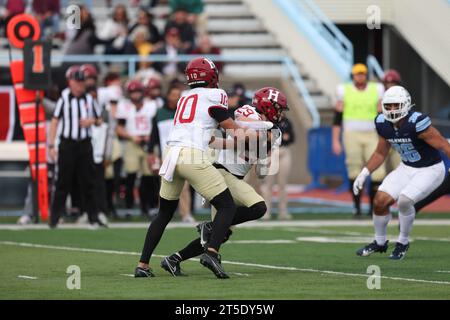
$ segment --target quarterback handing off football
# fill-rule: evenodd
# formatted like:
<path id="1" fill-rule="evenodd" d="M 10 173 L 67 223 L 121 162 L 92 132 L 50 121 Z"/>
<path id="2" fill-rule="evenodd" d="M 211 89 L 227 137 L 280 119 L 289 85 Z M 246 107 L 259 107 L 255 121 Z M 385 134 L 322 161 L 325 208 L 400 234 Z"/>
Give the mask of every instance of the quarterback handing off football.
<path id="1" fill-rule="evenodd" d="M 369 300 L 360 316 L 372 309 L 382 316 L 387 313 L 381 300 L 450 299 L 450 93 L 449 42 L 450 0 L 336 1 L 310 0 L 101 0 L 79 1 L 39 0 L 0 0 L 0 300 L 53 300 L 147 300 L 141 308 L 123 308 L 119 302 L 96 310 L 145 311 L 144 317 L 167 319 L 221 318 L 226 319 L 289 319 L 320 310 L 340 311 L 327 300 Z M 417 304 L 394 303 L 402 318 Z M 20 302 L 21 311 L 39 311 Z M 45 315 L 61 304 L 54 302 Z"/>

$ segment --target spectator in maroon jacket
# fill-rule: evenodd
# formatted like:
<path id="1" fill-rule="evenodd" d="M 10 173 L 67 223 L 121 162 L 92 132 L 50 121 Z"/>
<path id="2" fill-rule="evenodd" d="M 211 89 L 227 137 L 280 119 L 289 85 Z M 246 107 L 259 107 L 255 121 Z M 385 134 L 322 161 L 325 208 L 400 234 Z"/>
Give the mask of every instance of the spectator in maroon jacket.
<path id="1" fill-rule="evenodd" d="M 60 0 L 33 0 L 32 9 L 34 14 L 40 23 L 41 25 L 42 36 L 50 36 L 59 33 L 60 16 Z M 50 33 L 46 33 L 45 31 L 48 26 L 50 29 Z"/>
<path id="2" fill-rule="evenodd" d="M 10 19 L 14 17 L 15 15 L 19 14 L 24 13 L 26 5 L 25 0 L 6 0 L 6 2 L 0 1 L 0 8 L 4 6 L 3 11 L 1 8 L 0 11 L 0 30 L 5 30 L 5 37 L 6 35 L 6 27 Z"/>
<path id="3" fill-rule="evenodd" d="M 211 42 L 210 38 L 207 34 L 203 34 L 198 37 L 197 42 L 197 46 L 191 52 L 192 54 L 205 55 L 220 55 L 221 51 L 220 48 L 213 46 Z M 222 72 L 223 66 L 223 62 L 217 61 L 213 59 L 215 64 L 219 71 L 220 72 Z"/>

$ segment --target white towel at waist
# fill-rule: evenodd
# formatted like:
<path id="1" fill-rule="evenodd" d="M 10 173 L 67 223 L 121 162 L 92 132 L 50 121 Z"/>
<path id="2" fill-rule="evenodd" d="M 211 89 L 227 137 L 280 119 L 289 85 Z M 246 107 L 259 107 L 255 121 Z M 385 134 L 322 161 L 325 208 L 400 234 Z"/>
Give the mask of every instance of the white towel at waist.
<path id="1" fill-rule="evenodd" d="M 175 169 L 178 159 L 182 147 L 176 146 L 171 146 L 161 166 L 159 173 L 159 175 L 167 181 L 172 183 Z"/>

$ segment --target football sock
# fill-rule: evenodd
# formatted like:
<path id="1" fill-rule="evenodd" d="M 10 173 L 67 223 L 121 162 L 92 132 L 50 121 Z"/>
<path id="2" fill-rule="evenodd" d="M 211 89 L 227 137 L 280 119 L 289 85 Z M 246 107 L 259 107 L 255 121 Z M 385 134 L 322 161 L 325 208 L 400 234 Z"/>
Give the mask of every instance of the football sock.
<path id="1" fill-rule="evenodd" d="M 167 200 L 163 198 L 160 198 L 160 206 L 159 213 L 150 225 L 147 232 L 143 249 L 141 257 L 140 262 L 148 264 L 150 260 L 152 254 L 155 248 L 159 242 L 166 227 L 172 218 L 175 211 L 178 205 L 179 200 Z"/>
<path id="2" fill-rule="evenodd" d="M 355 214 L 361 214 L 361 204 L 360 206 L 361 199 L 361 195 L 362 189 L 361 192 L 357 195 L 356 196 L 353 192 L 353 185 L 355 180 L 353 179 L 351 180 L 350 181 L 350 192 L 352 195 L 355 210 Z"/>
<path id="3" fill-rule="evenodd" d="M 209 247 L 214 249 L 218 251 L 221 245 L 227 234 L 233 220 L 236 211 L 236 207 L 233 200 L 232 196 L 228 188 L 212 199 L 210 203 L 216 208 L 217 212 L 213 221 L 212 226 L 212 235 L 209 243 Z"/>
<path id="4" fill-rule="evenodd" d="M 250 221 L 256 220 L 260 218 L 264 215 L 267 210 L 267 207 L 264 201 L 262 201 L 255 204 L 250 207 L 237 207 L 236 212 L 231 225 L 235 225 Z"/>
<path id="5" fill-rule="evenodd" d="M 177 253 L 181 259 L 181 261 L 183 261 L 192 258 L 201 254 L 204 252 L 204 249 L 202 245 L 201 246 L 200 238 L 197 238 L 190 243 L 184 248 L 178 252 Z"/>
<path id="6" fill-rule="evenodd" d="M 373 222 L 375 231 L 375 239 L 378 245 L 384 245 L 386 241 L 387 235 L 386 237 L 387 231 L 387 226 L 391 218 L 391 214 L 386 215 L 382 216 L 376 215 L 374 214 L 372 218 L 373 218 Z"/>
<path id="7" fill-rule="evenodd" d="M 414 203 L 411 199 L 401 194 L 398 201 L 399 211 L 400 233 L 397 241 L 405 245 L 409 243 L 409 235 L 411 231 L 415 217 L 415 212 Z"/>

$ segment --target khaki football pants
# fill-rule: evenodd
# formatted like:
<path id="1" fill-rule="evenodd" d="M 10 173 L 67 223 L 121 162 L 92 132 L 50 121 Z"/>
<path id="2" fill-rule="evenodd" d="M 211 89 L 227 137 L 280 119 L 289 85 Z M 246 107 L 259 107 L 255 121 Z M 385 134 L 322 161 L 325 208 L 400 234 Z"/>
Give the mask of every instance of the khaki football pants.
<path id="1" fill-rule="evenodd" d="M 212 164 L 206 152 L 199 149 L 185 147 L 181 149 L 177 164 L 174 171 L 173 180 L 170 182 L 162 178 L 160 193 L 161 197 L 168 200 L 178 200 L 186 181 L 202 196 L 209 201 L 227 189 L 227 186 L 224 178 L 216 168 Z M 166 150 L 166 157 L 168 152 L 170 152 L 171 147 L 169 146 Z"/>
<path id="2" fill-rule="evenodd" d="M 124 155 L 124 167 L 126 173 L 138 173 L 145 176 L 152 176 L 153 174 L 148 165 L 147 158 L 147 154 L 141 146 L 131 141 L 127 141 L 125 146 Z"/>
<path id="3" fill-rule="evenodd" d="M 227 171 L 223 169 L 217 169 L 224 178 L 227 186 L 231 192 L 234 202 L 237 207 L 250 207 L 259 202 L 264 201 L 263 197 L 257 193 L 253 187 L 243 180 L 236 177 Z M 211 205 L 211 217 L 213 221 L 216 213 L 216 209 Z"/>
<path id="4" fill-rule="evenodd" d="M 346 163 L 349 179 L 354 180 L 361 171 L 377 147 L 378 141 L 378 134 L 374 131 L 358 131 L 344 130 L 343 137 L 346 155 Z M 384 164 L 376 170 L 371 175 L 373 181 L 380 182 L 385 178 L 386 172 Z"/>

